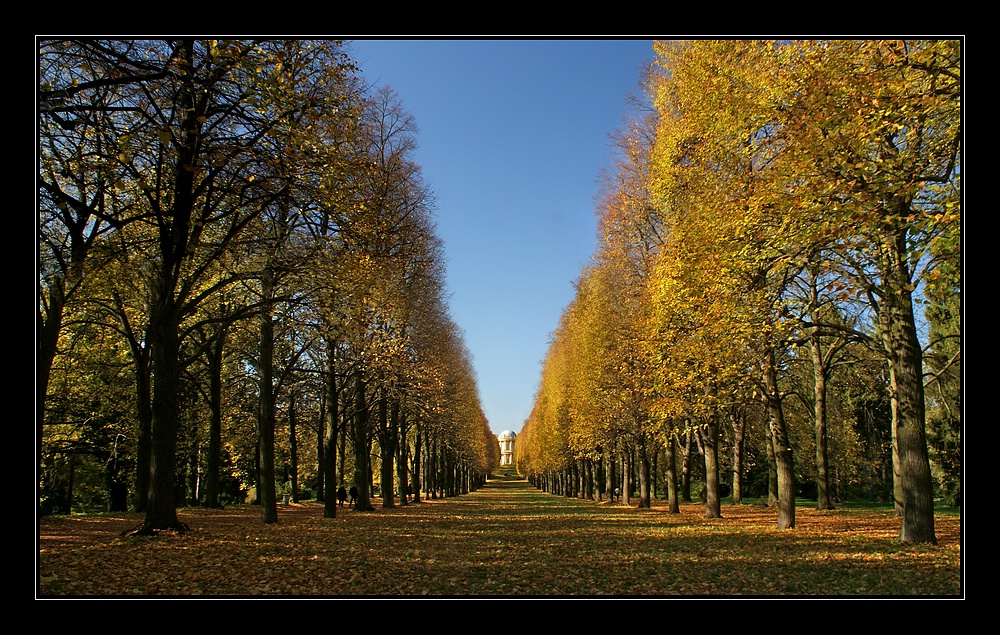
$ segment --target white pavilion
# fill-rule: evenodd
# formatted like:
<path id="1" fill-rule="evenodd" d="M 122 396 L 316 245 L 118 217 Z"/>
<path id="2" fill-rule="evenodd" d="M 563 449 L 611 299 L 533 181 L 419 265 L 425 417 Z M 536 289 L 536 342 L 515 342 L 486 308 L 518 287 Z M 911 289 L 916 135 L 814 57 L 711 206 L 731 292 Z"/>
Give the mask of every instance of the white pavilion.
<path id="1" fill-rule="evenodd" d="M 517 435 L 511 430 L 505 430 L 498 435 L 500 450 L 500 466 L 514 466 L 514 450 L 515 440 Z"/>

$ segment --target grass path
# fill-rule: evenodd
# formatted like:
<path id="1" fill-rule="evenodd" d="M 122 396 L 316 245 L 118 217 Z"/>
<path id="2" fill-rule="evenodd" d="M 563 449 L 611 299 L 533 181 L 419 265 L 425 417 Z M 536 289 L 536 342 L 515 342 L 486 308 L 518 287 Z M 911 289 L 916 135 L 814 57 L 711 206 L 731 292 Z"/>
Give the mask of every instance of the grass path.
<path id="1" fill-rule="evenodd" d="M 703 519 L 701 504 L 684 504 L 680 514 L 668 514 L 662 505 L 649 510 L 557 497 L 536 490 L 523 481 L 491 481 L 478 492 L 401 507 L 358 513 L 342 507 L 335 519 L 323 519 L 321 502 L 279 506 L 279 524 L 263 525 L 257 507 L 235 506 L 223 510 L 179 509 L 179 518 L 191 526 L 189 534 L 166 532 L 155 538 L 118 538 L 118 534 L 142 520 L 137 514 L 118 514 L 41 518 L 39 524 L 37 596 L 298 596 L 302 597 L 389 596 L 561 597 L 592 596 L 632 597 L 911 596 L 960 597 L 962 592 L 960 516 L 943 514 L 936 517 L 937 546 L 905 545 L 898 542 L 899 520 L 885 510 L 837 510 L 826 513 L 799 507 L 795 530 L 774 530 L 776 511 L 756 506 L 723 506 L 723 519 Z"/>

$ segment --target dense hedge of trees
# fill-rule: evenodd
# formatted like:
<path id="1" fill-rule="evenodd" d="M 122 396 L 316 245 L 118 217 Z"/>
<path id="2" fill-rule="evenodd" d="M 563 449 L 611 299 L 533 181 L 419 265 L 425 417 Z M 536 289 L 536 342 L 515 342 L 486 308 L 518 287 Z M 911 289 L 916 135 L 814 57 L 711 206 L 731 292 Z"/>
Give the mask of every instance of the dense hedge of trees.
<path id="1" fill-rule="evenodd" d="M 360 509 L 369 508 L 373 485 L 388 507 L 407 487 L 419 496 L 452 496 L 476 487 L 499 462 L 497 443 L 480 408 L 471 360 L 443 297 L 444 258 L 433 220 L 433 196 L 412 158 L 416 129 L 391 88 L 369 89 L 341 43 L 327 40 L 162 40 L 38 39 L 38 325 L 36 418 L 39 511 L 51 514 L 89 505 L 145 512 L 144 532 L 181 527 L 175 511 L 179 505 L 244 502 L 251 487 L 265 523 L 275 522 L 278 493 L 324 499 L 326 516 L 336 516 L 334 493 L 339 484 L 358 484 Z"/>
<path id="2" fill-rule="evenodd" d="M 700 480 L 707 517 L 721 516 L 720 497 L 757 497 L 777 507 L 778 528 L 795 527 L 794 496 L 814 497 L 819 509 L 831 509 L 840 498 L 873 498 L 895 501 L 905 542 L 934 542 L 933 496 L 955 505 L 961 498 L 961 41 L 801 41 L 705 40 L 657 43 L 646 85 L 649 107 L 622 132 L 601 204 L 598 246 L 552 339 L 533 410 L 517 441 L 518 470 L 549 491 L 600 499 L 620 487 L 626 502 L 637 492 L 641 508 L 660 490 L 672 504 L 691 499 L 692 480 Z"/>

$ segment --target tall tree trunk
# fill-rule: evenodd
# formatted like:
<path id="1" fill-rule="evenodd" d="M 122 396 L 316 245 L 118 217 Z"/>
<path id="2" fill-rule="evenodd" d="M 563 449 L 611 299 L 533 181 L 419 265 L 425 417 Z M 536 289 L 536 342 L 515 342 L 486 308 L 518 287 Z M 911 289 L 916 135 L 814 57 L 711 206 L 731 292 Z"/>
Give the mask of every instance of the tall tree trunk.
<path id="1" fill-rule="evenodd" d="M 153 384 L 149 498 L 144 523 L 138 533 L 153 533 L 159 529 L 174 528 L 186 531 L 187 526 L 178 521 L 176 513 L 176 455 L 179 420 L 180 350 L 179 328 L 181 312 L 176 294 L 182 265 L 188 251 L 194 203 L 194 172 L 188 168 L 195 165 L 200 141 L 199 111 L 196 103 L 194 81 L 193 42 L 183 39 L 177 46 L 176 62 L 181 69 L 179 102 L 183 118 L 172 169 L 173 183 L 171 208 L 161 217 L 158 235 L 160 260 L 151 293 L 148 330 L 150 338 Z"/>
<path id="2" fill-rule="evenodd" d="M 793 454 L 784 419 L 782 403 L 777 381 L 777 372 L 773 350 L 766 355 L 764 369 L 765 396 L 773 443 L 778 482 L 778 512 L 777 529 L 789 529 L 795 527 L 795 488 Z"/>
<path id="3" fill-rule="evenodd" d="M 455 495 L 454 482 L 454 468 L 451 453 L 447 447 L 440 447 L 440 440 L 438 441 L 439 451 L 438 453 L 440 464 L 438 472 L 438 477 L 441 482 L 442 497 L 451 497 Z"/>
<path id="4" fill-rule="evenodd" d="M 730 417 L 732 429 L 732 501 L 734 505 L 742 504 L 742 496 L 744 445 L 744 440 L 746 421 L 746 416 L 744 410 L 735 408 L 730 410 Z"/>
<path id="5" fill-rule="evenodd" d="M 355 452 L 355 484 L 358 490 L 358 499 L 355 507 L 355 511 L 375 511 L 371 501 L 371 463 L 370 459 L 371 447 L 371 438 L 368 408 L 365 393 L 365 384 L 361 370 L 355 372 L 355 414 L 354 418 Z"/>
<path id="6" fill-rule="evenodd" d="M 177 519 L 176 510 L 176 457 L 179 409 L 178 399 L 180 375 L 178 321 L 176 308 L 174 304 L 172 286 L 168 280 L 160 280 L 155 293 L 150 314 L 151 358 L 155 379 L 153 385 L 151 409 L 152 413 L 150 467 L 150 481 L 145 519 L 140 533 L 152 533 L 160 529 L 185 529 Z"/>
<path id="7" fill-rule="evenodd" d="M 589 500 L 599 500 L 599 495 L 596 490 L 595 483 L 596 478 L 595 471 L 596 473 L 595 463 L 591 458 L 585 459 L 586 475 L 586 498 Z"/>
<path id="8" fill-rule="evenodd" d="M 208 357 L 209 377 L 209 399 L 210 413 L 208 443 L 208 454 L 206 458 L 205 499 L 205 506 L 212 508 L 220 508 L 219 492 L 222 446 L 221 442 L 222 414 L 222 362 L 226 339 L 226 326 L 219 327 L 211 346 Z"/>
<path id="9" fill-rule="evenodd" d="M 650 466 L 648 440 L 645 433 L 640 433 L 637 438 L 636 455 L 639 480 L 639 499 L 638 508 L 643 509 L 649 509 L 651 505 Z"/>
<path id="10" fill-rule="evenodd" d="M 703 434 L 701 429 L 696 429 L 694 436 L 693 434 L 700 460 L 692 467 L 697 467 L 701 478 L 701 485 L 699 497 L 700 502 L 704 503 L 707 502 L 708 487 L 707 482 L 707 473 L 705 459 L 705 446 L 703 440 Z M 692 473 L 692 478 L 695 476 Z"/>
<path id="11" fill-rule="evenodd" d="M 651 486 L 651 498 L 654 499 L 658 498 L 659 494 L 658 488 L 659 478 L 659 463 L 660 451 L 661 449 L 655 439 L 651 438 L 650 440 L 651 448 L 650 452 L 651 458 L 651 474 L 650 478 Z"/>
<path id="12" fill-rule="evenodd" d="M 406 410 L 399 408 L 399 412 L 398 421 L 396 425 L 397 430 L 395 434 L 396 440 L 396 473 L 397 487 L 400 499 L 400 503 L 403 507 L 409 504 L 408 497 L 408 489 L 409 485 L 408 478 L 408 459 L 407 423 Z"/>
<path id="13" fill-rule="evenodd" d="M 594 474 L 595 500 L 599 502 L 606 500 L 607 496 L 606 485 L 606 455 L 603 449 L 599 449 L 600 455 L 596 460 L 594 466 Z"/>
<path id="14" fill-rule="evenodd" d="M 673 433 L 668 433 L 666 439 L 665 447 L 666 479 L 666 490 L 668 502 L 668 509 L 670 513 L 679 513 L 679 507 L 676 464 L 676 445 Z"/>
<path id="15" fill-rule="evenodd" d="M 273 376 L 274 328 L 272 313 L 274 290 L 273 274 L 266 268 L 261 281 L 262 302 L 259 317 L 259 348 L 258 365 L 259 384 L 258 397 L 259 401 L 257 422 L 258 434 L 258 496 L 261 507 L 262 521 L 267 524 L 278 523 L 275 463 L 275 432 L 276 424 Z"/>
<path id="16" fill-rule="evenodd" d="M 153 419 L 152 402 L 152 381 L 150 364 L 148 357 L 143 369 L 136 369 L 137 420 L 135 496 L 135 512 L 145 512 L 148 507 L 149 493 L 151 485 L 152 443 L 152 423 Z"/>
<path id="17" fill-rule="evenodd" d="M 631 449 L 625 446 L 622 450 L 622 500 L 625 505 L 631 505 Z"/>
<path id="18" fill-rule="evenodd" d="M 354 438 L 353 426 L 354 418 L 350 412 L 350 408 L 346 407 L 350 402 L 350 397 L 346 395 L 342 397 L 345 401 L 343 405 L 339 403 L 335 406 L 330 406 L 340 412 L 340 419 L 337 423 L 337 476 L 336 481 L 329 484 L 329 488 L 334 488 L 339 484 L 347 484 L 347 478 L 346 476 L 348 443 Z M 342 393 L 345 391 L 341 390 L 338 392 Z"/>
<path id="19" fill-rule="evenodd" d="M 605 495 L 609 501 L 614 502 L 615 472 L 615 463 L 613 449 L 612 451 L 613 444 L 609 442 L 605 446 L 604 452 L 605 474 Z"/>
<path id="20" fill-rule="evenodd" d="M 816 461 L 817 510 L 824 510 L 835 509 L 830 499 L 827 430 L 826 391 L 827 371 L 824 361 L 819 334 L 815 330 L 810 336 L 814 374 L 814 425 Z"/>
<path id="21" fill-rule="evenodd" d="M 692 429 L 692 425 L 690 421 L 685 421 L 686 427 L 682 449 L 681 488 L 681 498 L 683 502 L 692 502 L 691 491 L 691 473 L 692 459 L 693 439 L 694 433 Z"/>
<path id="22" fill-rule="evenodd" d="M 425 470 L 425 489 L 429 498 L 433 500 L 437 498 L 437 482 L 436 475 L 437 453 L 436 434 L 428 433 L 426 440 L 427 459 Z"/>
<path id="23" fill-rule="evenodd" d="M 339 410 L 340 395 L 336 379 L 336 343 L 331 340 L 326 340 L 327 356 L 327 367 L 325 376 L 326 384 L 326 414 L 323 450 L 324 506 L 324 518 L 336 518 L 337 501 L 336 494 L 338 484 L 342 484 L 342 479 L 338 479 L 337 470 L 337 454 L 338 450 L 337 435 L 340 415 Z"/>
<path id="24" fill-rule="evenodd" d="M 766 441 L 765 445 L 767 457 L 768 490 L 767 497 L 767 507 L 773 507 L 777 506 L 779 500 L 778 485 L 778 474 L 774 446 L 774 441 L 773 432 L 770 423 L 770 417 L 768 417 L 768 425 L 766 435 Z"/>
<path id="25" fill-rule="evenodd" d="M 413 502 L 417 503 L 421 502 L 421 488 L 423 485 L 421 481 L 421 468 L 422 458 L 421 454 L 422 440 L 422 428 L 419 417 L 414 420 L 414 437 L 413 454 L 411 476 L 412 480 Z"/>
<path id="26" fill-rule="evenodd" d="M 293 502 L 299 503 L 298 463 L 297 442 L 297 421 L 295 407 L 296 396 L 294 391 L 290 391 L 288 398 L 289 448 L 291 491 L 291 498 Z"/>
<path id="27" fill-rule="evenodd" d="M 889 360 L 894 448 L 898 475 L 897 504 L 902 503 L 903 516 L 900 538 L 904 543 L 936 543 L 934 524 L 933 489 L 926 438 L 925 399 L 922 372 L 922 353 L 918 338 L 911 291 L 913 287 L 907 259 L 907 233 L 905 229 L 887 231 L 882 237 L 881 252 L 886 292 L 879 314 L 880 334 L 885 353 Z"/>
<path id="28" fill-rule="evenodd" d="M 393 426 L 398 424 L 398 402 L 393 398 L 392 405 L 388 404 L 388 399 L 385 388 L 381 388 L 378 407 L 379 415 L 379 441 L 381 462 L 380 469 L 380 488 L 383 509 L 395 507 L 393 487 L 394 473 L 395 445 Z"/>
<path id="29" fill-rule="evenodd" d="M 722 518 L 719 485 L 718 444 L 718 426 L 717 415 L 711 414 L 707 419 L 705 428 L 701 436 L 704 458 L 705 480 L 705 518 Z"/>
<path id="30" fill-rule="evenodd" d="M 325 439 L 326 417 L 326 407 L 327 397 L 324 393 L 320 398 L 320 405 L 318 422 L 316 429 L 315 447 L 317 459 L 316 498 L 318 502 L 325 502 L 326 466 Z M 336 492 L 336 486 L 333 491 Z"/>

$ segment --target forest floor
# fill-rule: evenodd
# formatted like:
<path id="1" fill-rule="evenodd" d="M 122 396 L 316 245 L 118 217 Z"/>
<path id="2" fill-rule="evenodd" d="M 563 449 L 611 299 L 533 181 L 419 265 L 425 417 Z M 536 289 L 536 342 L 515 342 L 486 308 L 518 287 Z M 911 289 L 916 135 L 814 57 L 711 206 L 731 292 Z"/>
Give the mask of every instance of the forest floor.
<path id="1" fill-rule="evenodd" d="M 961 552 L 963 534 L 958 510 L 935 514 L 936 545 L 906 545 L 898 540 L 900 521 L 888 508 L 821 511 L 799 505 L 794 530 L 776 530 L 776 510 L 757 505 L 723 505 L 721 519 L 705 519 L 702 503 L 682 503 L 680 514 L 668 514 L 664 501 L 655 500 L 652 510 L 548 495 L 518 480 L 495 480 L 474 493 L 384 509 L 375 498 L 376 511 L 366 513 L 338 507 L 336 519 L 323 518 L 323 504 L 315 501 L 278 506 L 278 524 L 262 524 L 259 507 L 245 505 L 222 509 L 182 508 L 177 513 L 190 532 L 165 531 L 154 537 L 119 537 L 142 522 L 141 515 L 126 513 L 39 517 L 35 598 L 208 597 L 386 598 L 455 597 L 499 598 L 574 597 L 637 598 L 907 597 L 964 598 Z"/>

